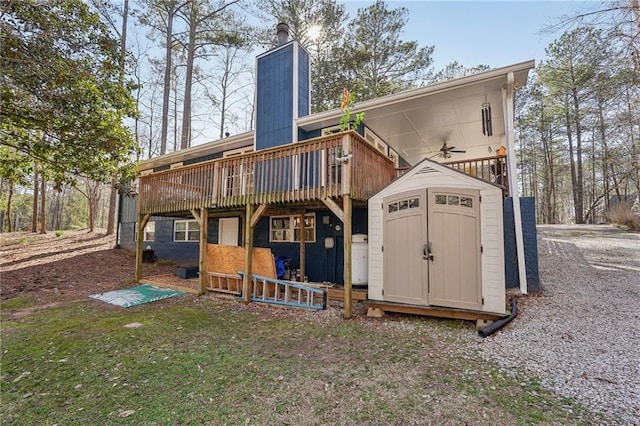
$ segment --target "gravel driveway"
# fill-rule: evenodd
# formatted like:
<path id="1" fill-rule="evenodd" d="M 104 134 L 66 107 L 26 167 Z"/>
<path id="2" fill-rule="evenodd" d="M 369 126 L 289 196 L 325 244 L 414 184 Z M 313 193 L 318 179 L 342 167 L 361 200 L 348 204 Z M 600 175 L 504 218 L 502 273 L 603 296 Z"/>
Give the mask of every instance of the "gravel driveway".
<path id="1" fill-rule="evenodd" d="M 540 380 L 542 384 L 565 396 L 574 398 L 589 408 L 606 416 L 608 424 L 640 425 L 640 234 L 625 232 L 610 226 L 566 225 L 538 226 L 538 245 L 542 292 L 522 299 L 518 317 L 507 327 L 480 343 L 481 352 L 485 358 L 496 361 L 506 369 L 522 369 Z"/>

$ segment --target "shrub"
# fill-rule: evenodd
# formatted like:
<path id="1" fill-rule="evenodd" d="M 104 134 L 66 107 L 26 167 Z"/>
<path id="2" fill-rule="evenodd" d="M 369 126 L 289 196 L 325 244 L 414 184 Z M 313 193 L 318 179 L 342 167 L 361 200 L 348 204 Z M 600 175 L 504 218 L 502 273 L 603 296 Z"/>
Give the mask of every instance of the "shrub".
<path id="1" fill-rule="evenodd" d="M 632 208 L 630 205 L 623 203 L 618 203 L 613 206 L 607 211 L 606 216 L 609 221 L 614 224 L 623 225 L 627 226 L 632 229 L 639 230 L 640 228 L 640 217 L 632 212 Z"/>
<path id="2" fill-rule="evenodd" d="M 55 236 L 57 237 L 61 237 L 63 235 L 63 231 L 59 230 L 55 231 Z"/>

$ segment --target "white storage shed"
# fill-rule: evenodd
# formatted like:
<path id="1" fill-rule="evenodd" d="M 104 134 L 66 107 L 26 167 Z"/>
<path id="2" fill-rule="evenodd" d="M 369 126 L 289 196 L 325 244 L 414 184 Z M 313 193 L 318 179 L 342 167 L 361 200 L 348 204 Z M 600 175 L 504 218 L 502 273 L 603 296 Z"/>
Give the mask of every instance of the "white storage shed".
<path id="1" fill-rule="evenodd" d="M 433 161 L 425 159 L 368 200 L 369 249 L 368 296 L 370 300 L 434 307 L 456 308 L 503 315 L 506 311 L 503 229 L 503 193 L 500 187 Z"/>

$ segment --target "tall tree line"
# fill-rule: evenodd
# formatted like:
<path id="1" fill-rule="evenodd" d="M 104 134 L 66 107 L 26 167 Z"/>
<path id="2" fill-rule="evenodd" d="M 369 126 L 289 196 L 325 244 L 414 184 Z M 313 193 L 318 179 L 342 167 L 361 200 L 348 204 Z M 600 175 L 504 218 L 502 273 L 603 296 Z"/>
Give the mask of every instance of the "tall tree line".
<path id="1" fill-rule="evenodd" d="M 289 22 L 292 36 L 310 52 L 312 61 L 312 112 L 338 107 L 344 86 L 352 90 L 359 101 L 430 83 L 432 78 L 431 61 L 434 46 L 419 46 L 417 42 L 403 40 L 402 33 L 410 14 L 406 8 L 394 8 L 380 0 L 358 10 L 355 17 L 348 16 L 342 3 L 332 0 L 87 0 L 19 1 L 1 0 L 0 7 L 3 37 L 2 50 L 3 82 L 1 152 L 3 158 L 1 199 L 5 220 L 3 229 L 15 228 L 9 223 L 13 191 L 33 199 L 31 230 L 39 226 L 41 232 L 68 223 L 60 212 L 72 204 L 64 202 L 58 194 L 73 194 L 85 199 L 89 229 L 102 214 L 97 209 L 108 199 L 108 232 L 114 232 L 116 191 L 131 175 L 134 162 L 187 147 L 193 144 L 251 130 L 253 122 L 254 54 L 275 45 L 275 24 Z M 470 71 L 457 64 L 456 72 Z M 57 214 L 41 211 L 53 207 Z"/>
<path id="2" fill-rule="evenodd" d="M 572 18 L 571 22 L 580 24 L 567 29 L 546 49 L 547 59 L 540 64 L 529 84 L 519 95 L 518 132 L 520 169 L 524 194 L 537 197 L 538 217 L 542 223 L 598 223 L 604 221 L 612 199 L 621 200 L 632 194 L 640 194 L 640 13 L 637 1 L 611 2 L 607 8 Z"/>

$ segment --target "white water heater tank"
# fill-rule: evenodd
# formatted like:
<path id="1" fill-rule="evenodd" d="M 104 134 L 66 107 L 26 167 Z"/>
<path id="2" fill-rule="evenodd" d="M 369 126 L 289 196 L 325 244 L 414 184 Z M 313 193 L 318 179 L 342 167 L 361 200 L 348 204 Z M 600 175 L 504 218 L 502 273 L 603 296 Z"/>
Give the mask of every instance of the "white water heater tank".
<path id="1" fill-rule="evenodd" d="M 363 286 L 368 284 L 368 236 L 365 234 L 354 234 L 352 237 L 352 244 L 351 248 L 352 258 L 352 284 L 355 285 Z"/>

